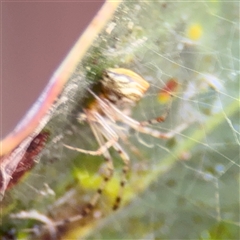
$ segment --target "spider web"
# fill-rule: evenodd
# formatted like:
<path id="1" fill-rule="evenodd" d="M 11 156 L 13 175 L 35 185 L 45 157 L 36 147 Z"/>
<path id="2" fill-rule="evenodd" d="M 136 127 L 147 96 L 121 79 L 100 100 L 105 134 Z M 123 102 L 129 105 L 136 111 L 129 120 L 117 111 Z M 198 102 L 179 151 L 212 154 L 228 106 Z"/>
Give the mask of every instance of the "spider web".
<path id="1" fill-rule="evenodd" d="M 121 159 L 114 151 L 110 151 L 116 168 L 116 173 L 103 196 L 92 217 L 85 220 L 67 237 L 73 239 L 84 234 L 87 239 L 238 239 L 240 223 L 239 214 L 239 161 L 240 157 L 239 142 L 239 6 L 239 2 L 206 1 L 196 2 L 153 2 L 123 3 L 111 23 L 107 27 L 107 31 L 100 36 L 92 50 L 81 64 L 63 94 L 67 99 L 56 112 L 48 127 L 51 131 L 51 139 L 34 170 L 30 175 L 28 181 L 17 187 L 4 199 L 7 204 L 16 196 L 21 200 L 19 211 L 34 209 L 55 219 L 63 219 L 73 215 L 91 198 L 100 182 L 98 169 L 103 161 L 101 157 L 92 157 L 68 151 L 63 147 L 63 143 L 87 149 L 97 149 L 97 144 L 87 124 L 80 126 L 75 119 L 82 101 L 77 97 L 87 83 L 81 83 L 87 74 L 88 80 L 95 81 L 95 73 L 99 71 L 99 66 L 118 66 L 132 69 L 142 75 L 151 85 L 150 89 L 139 103 L 132 111 L 132 117 L 140 121 L 150 119 L 161 115 L 171 105 L 166 121 L 152 128 L 165 132 L 171 131 L 182 123 L 188 123 L 188 128 L 167 141 L 128 130 L 128 143 L 120 142 L 131 158 L 131 171 L 129 175 L 129 182 L 123 197 L 127 203 L 116 214 L 109 211 L 111 204 L 116 196 L 119 182 L 118 174 L 121 170 Z M 172 91 L 173 97 L 162 102 L 161 95 L 165 86 L 173 79 L 178 82 L 178 87 Z M 21 229 L 30 228 L 28 224 L 21 223 Z M 20 224 L 16 218 L 13 224 Z M 98 220 L 91 224 L 92 219 Z M 30 197 L 28 191 L 33 191 Z M 90 228 L 84 227 L 83 222 Z"/>
<path id="2" fill-rule="evenodd" d="M 239 112 L 239 50 L 238 46 L 239 30 L 239 3 L 219 2 L 210 3 L 206 2 L 193 3 L 175 2 L 157 3 L 143 3 L 141 7 L 137 4 L 133 6 L 136 12 L 128 11 L 128 16 L 132 21 L 137 11 L 139 24 L 145 31 L 149 31 L 150 38 L 133 41 L 128 50 L 139 44 L 143 47 L 141 52 L 133 56 L 140 73 L 151 82 L 152 89 L 141 102 L 134 113 L 137 119 L 148 119 L 159 115 L 160 104 L 157 100 L 162 88 L 172 79 L 176 79 L 179 83 L 180 87 L 174 95 L 174 101 L 169 115 L 165 123 L 157 126 L 161 131 L 169 131 L 182 122 L 194 121 L 189 126 L 188 130 L 176 135 L 174 139 L 167 142 L 154 139 L 148 136 L 143 141 L 143 136 L 138 136 L 134 145 L 139 149 L 145 148 L 141 168 L 150 170 L 152 175 L 137 181 L 139 186 L 151 181 L 147 190 L 136 198 L 132 203 L 118 214 L 106 220 L 106 224 L 89 237 L 129 239 L 155 239 L 237 239 L 239 235 Z M 154 22 L 145 22 L 145 17 L 149 12 Z M 235 111 L 229 114 L 230 108 L 234 105 Z M 172 169 L 162 174 L 170 164 Z M 176 160 L 173 167 L 170 163 L 172 158 Z M 139 162 L 133 161 L 138 166 Z M 138 169 L 135 174 L 139 175 Z"/>

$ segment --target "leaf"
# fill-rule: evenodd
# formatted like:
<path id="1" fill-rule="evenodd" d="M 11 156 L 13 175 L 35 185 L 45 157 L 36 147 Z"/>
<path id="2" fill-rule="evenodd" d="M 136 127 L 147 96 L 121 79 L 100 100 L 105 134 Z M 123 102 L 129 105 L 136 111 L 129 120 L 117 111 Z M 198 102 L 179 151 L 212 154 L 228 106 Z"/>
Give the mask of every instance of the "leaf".
<path id="1" fill-rule="evenodd" d="M 131 167 L 128 184 L 123 194 L 123 206 L 115 213 L 110 209 L 118 192 L 122 164 L 121 159 L 116 152 L 111 151 L 115 167 L 115 174 L 93 212 L 93 214 L 72 224 L 62 227 L 58 234 L 64 239 L 217 239 L 222 235 L 237 240 L 239 232 L 239 95 L 239 38 L 237 26 L 239 21 L 239 3 L 219 2 L 161 2 L 122 2 L 116 12 L 75 69 L 59 98 L 49 121 L 44 129 L 50 132 L 50 137 L 43 152 L 39 155 L 39 162 L 24 181 L 5 194 L 3 205 L 4 226 L 2 230 L 3 234 L 14 228 L 19 239 L 27 229 L 33 229 L 45 216 L 56 222 L 78 214 L 94 194 L 101 181 L 98 170 L 104 159 L 78 153 L 65 148 L 63 144 L 90 150 L 97 149 L 97 144 L 87 124 L 80 124 L 76 118 L 86 104 L 88 94 L 85 89 L 101 80 L 102 72 L 109 67 L 122 67 L 134 70 L 150 82 L 152 88 L 132 111 L 133 118 L 142 121 L 161 115 L 168 107 L 159 101 L 159 95 L 166 87 L 171 79 L 177 80 L 178 86 L 177 91 L 174 90 L 169 115 L 165 122 L 152 127 L 164 133 L 173 130 L 182 123 L 188 124 L 188 128 L 168 141 L 137 133 L 127 129 L 128 141 L 119 142 L 131 157 Z M 9 213 L 19 213 L 22 209 L 29 219 L 8 219 Z M 29 212 L 33 209 L 40 213 L 38 221 L 30 219 Z"/>

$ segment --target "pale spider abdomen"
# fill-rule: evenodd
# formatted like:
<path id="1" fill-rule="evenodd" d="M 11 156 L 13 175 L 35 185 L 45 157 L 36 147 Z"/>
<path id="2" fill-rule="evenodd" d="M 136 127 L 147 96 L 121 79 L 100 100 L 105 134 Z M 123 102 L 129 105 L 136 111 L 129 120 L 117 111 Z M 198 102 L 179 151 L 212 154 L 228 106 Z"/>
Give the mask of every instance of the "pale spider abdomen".
<path id="1" fill-rule="evenodd" d="M 105 70 L 105 72 L 102 79 L 103 91 L 105 92 L 106 96 L 110 101 L 115 102 L 122 100 L 129 103 L 135 103 L 141 99 L 146 91 L 147 91 L 149 87 L 149 83 L 141 77 L 141 76 L 130 70 L 122 68 L 110 68 Z"/>

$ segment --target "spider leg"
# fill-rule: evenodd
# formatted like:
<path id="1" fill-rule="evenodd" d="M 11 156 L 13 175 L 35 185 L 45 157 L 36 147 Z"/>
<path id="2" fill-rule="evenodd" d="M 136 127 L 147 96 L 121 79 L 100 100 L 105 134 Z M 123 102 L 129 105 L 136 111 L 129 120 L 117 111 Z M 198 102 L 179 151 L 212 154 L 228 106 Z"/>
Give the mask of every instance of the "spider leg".
<path id="1" fill-rule="evenodd" d="M 105 152 L 111 147 L 112 147 L 114 143 L 118 141 L 118 135 L 113 131 L 111 129 L 105 122 L 106 122 L 106 118 L 105 120 L 100 114 L 96 113 L 90 113 L 94 116 L 95 120 L 96 121 L 89 121 L 89 124 L 94 135 L 98 142 L 100 146 L 97 150 L 93 151 L 70 146 L 66 144 L 63 144 L 66 148 L 77 151 L 83 153 L 95 156 L 101 155 Z M 101 144 L 99 141 L 99 134 L 97 130 L 97 127 L 96 122 L 97 122 L 105 128 L 111 133 L 111 137 L 109 137 L 107 142 L 101 141 Z"/>
<path id="2" fill-rule="evenodd" d="M 112 177 L 114 168 L 113 163 L 113 161 L 110 154 L 109 155 L 108 149 L 102 153 L 106 163 L 106 168 L 104 172 L 103 179 L 103 181 L 100 186 L 97 190 L 95 194 L 91 200 L 84 209 L 83 212 L 84 216 L 85 216 L 90 213 L 90 212 L 94 207 L 97 203 L 101 195 L 107 184 L 110 180 Z M 97 124 L 92 123 L 90 126 L 100 146 L 103 146 L 105 141 L 103 137 L 101 126 L 95 125 Z M 112 134 L 110 134 L 110 137 L 108 141 L 107 142 L 111 141 L 111 138 L 116 140 L 116 136 Z"/>
<path id="3" fill-rule="evenodd" d="M 96 139 L 100 146 L 100 148 L 96 151 L 90 151 L 77 148 L 69 146 L 64 144 L 67 148 L 81 152 L 93 155 L 103 155 L 104 158 L 106 163 L 106 169 L 103 176 L 103 181 L 98 189 L 96 193 L 91 200 L 86 206 L 83 210 L 82 217 L 76 217 L 76 219 L 80 219 L 85 216 L 88 215 L 97 203 L 106 185 L 112 177 L 114 168 L 113 165 L 113 161 L 108 151 L 108 147 L 109 148 L 115 144 L 118 140 L 118 136 L 106 122 L 107 120 L 104 118 L 98 113 L 94 113 L 94 117 L 97 121 L 89 122 L 89 124 L 94 135 Z M 72 222 L 71 218 L 66 221 L 68 222 Z M 106 138 L 107 142 L 104 142 Z"/>
<path id="4" fill-rule="evenodd" d="M 101 98 L 89 89 L 88 90 L 94 97 L 98 103 L 101 107 L 103 111 L 112 122 L 115 122 L 115 120 L 113 116 L 114 116 L 114 112 L 113 112 L 109 101 L 105 99 Z M 100 114 L 99 117 L 100 118 L 101 118 Z"/>
<path id="5" fill-rule="evenodd" d="M 144 121 L 139 122 L 140 125 L 143 126 L 154 124 L 164 122 L 168 115 L 172 105 L 172 100 L 169 105 L 168 103 L 168 106 L 163 114 L 155 118 Z"/>
<path id="6" fill-rule="evenodd" d="M 119 139 L 115 138 L 113 138 L 111 139 L 106 142 L 100 147 L 95 151 L 85 150 L 80 148 L 69 146 L 71 145 L 63 144 L 66 148 L 77 151 L 83 153 L 95 156 L 101 155 L 105 152 L 108 150 L 106 149 L 108 149 L 114 145 L 114 143 Z"/>
<path id="7" fill-rule="evenodd" d="M 90 201 L 86 205 L 83 209 L 82 213 L 56 222 L 54 224 L 55 227 L 60 226 L 74 222 L 80 220 L 88 215 L 96 205 L 106 185 L 112 177 L 114 168 L 113 165 L 113 161 L 107 149 L 101 153 L 102 154 L 105 160 L 106 164 L 106 168 L 103 176 L 103 180 L 101 184 L 98 188 L 95 194 Z M 103 146 L 105 143 L 106 145 L 105 140 L 102 133 L 102 126 L 99 125 L 94 122 L 90 122 L 90 126 L 96 139 L 100 146 Z M 116 138 L 116 136 L 112 136 L 112 130 L 110 135 L 110 132 L 109 134 L 112 138 L 112 139 Z M 71 148 L 71 149 L 76 150 L 75 148 Z M 111 138 L 110 140 L 107 142 L 110 142 Z M 107 130 L 104 131 L 108 132 Z"/>
<path id="8" fill-rule="evenodd" d="M 113 147 L 118 153 L 123 161 L 124 165 L 122 169 L 122 177 L 120 181 L 120 189 L 117 197 L 116 198 L 115 202 L 113 206 L 113 210 L 117 210 L 119 208 L 122 198 L 124 188 L 126 184 L 126 177 L 129 171 L 129 166 L 130 160 L 128 155 L 117 142 Z"/>
<path id="9" fill-rule="evenodd" d="M 106 115 L 108 115 L 109 118 L 112 118 L 112 113 L 109 109 L 109 105 L 112 108 L 113 105 L 115 111 L 116 108 L 122 117 L 122 115 L 123 115 L 129 118 L 130 118 L 122 113 L 122 112 L 106 99 L 102 99 L 89 89 L 87 90 L 95 97 L 98 102 L 102 107 L 103 108 Z M 168 106 L 166 110 L 162 115 L 155 118 L 144 121 L 138 122 L 141 126 L 144 126 L 158 123 L 163 122 L 164 122 L 168 115 L 172 105 L 172 101 L 171 100 L 169 105 L 168 103 Z"/>
<path id="10" fill-rule="evenodd" d="M 119 208 L 122 198 L 124 188 L 126 184 L 126 177 L 129 170 L 130 159 L 127 153 L 126 153 L 118 142 L 117 142 L 113 144 L 113 147 L 117 152 L 120 156 L 124 164 L 123 168 L 122 169 L 122 174 L 120 182 L 120 187 L 119 192 L 116 198 L 113 206 L 113 210 L 117 210 Z M 104 138 L 108 138 L 110 137 L 108 133 L 109 132 L 104 131 L 104 128 L 102 134 L 106 137 Z"/>
<path id="11" fill-rule="evenodd" d="M 156 138 L 160 138 L 167 139 L 171 138 L 176 135 L 176 134 L 181 132 L 188 127 L 189 123 L 185 122 L 186 123 L 181 124 L 174 129 L 170 131 L 165 133 L 155 129 L 150 128 L 146 126 L 142 126 L 141 123 L 126 115 L 122 113 L 119 109 L 109 102 L 108 102 L 111 107 L 118 116 L 120 120 L 132 128 L 139 132 L 150 135 Z"/>

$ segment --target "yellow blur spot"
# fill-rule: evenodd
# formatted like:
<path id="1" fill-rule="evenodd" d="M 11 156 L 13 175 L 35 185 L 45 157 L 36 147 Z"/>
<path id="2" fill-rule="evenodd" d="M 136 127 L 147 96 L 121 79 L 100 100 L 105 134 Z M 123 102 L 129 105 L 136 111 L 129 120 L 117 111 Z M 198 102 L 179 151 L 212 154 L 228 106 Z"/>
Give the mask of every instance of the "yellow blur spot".
<path id="1" fill-rule="evenodd" d="M 86 171 L 85 170 L 79 171 L 79 169 L 76 175 L 76 176 L 80 183 L 82 188 L 87 190 L 96 190 L 100 187 L 103 180 L 102 176 L 101 176 L 97 174 L 90 174 Z M 106 185 L 103 190 L 103 194 L 108 197 L 108 198 L 112 205 L 115 201 L 117 196 L 118 196 L 120 188 L 120 182 L 121 180 L 118 175 L 114 175 Z M 127 198 L 128 199 L 131 194 L 131 190 L 129 186 L 127 184 L 123 190 L 124 196 L 120 196 L 122 197 L 122 203 L 123 205 Z"/>
<path id="2" fill-rule="evenodd" d="M 82 171 L 78 171 L 77 176 L 78 179 L 82 187 L 85 189 L 97 190 L 100 186 L 103 181 L 103 177 L 98 174 L 89 174 L 87 171 L 83 170 Z M 107 195 L 112 198 L 116 196 L 119 190 L 120 183 L 120 179 L 116 177 L 113 176 L 111 180 L 109 181 L 104 189 L 104 194 Z"/>
<path id="3" fill-rule="evenodd" d="M 93 174 L 89 174 L 86 170 L 79 171 L 79 169 L 76 174 L 76 176 L 80 183 L 83 188 L 88 189 L 97 189 L 100 184 L 102 180 L 101 176 Z"/>
<path id="4" fill-rule="evenodd" d="M 160 94 L 159 93 L 158 98 L 159 102 L 163 104 L 167 103 L 171 98 L 171 95 L 168 93 L 164 92 Z"/>
<path id="5" fill-rule="evenodd" d="M 203 31 L 203 29 L 201 25 L 199 24 L 194 24 L 190 25 L 187 31 L 187 37 L 190 39 L 195 41 L 200 39 L 202 35 Z"/>

